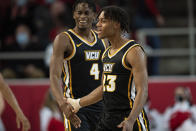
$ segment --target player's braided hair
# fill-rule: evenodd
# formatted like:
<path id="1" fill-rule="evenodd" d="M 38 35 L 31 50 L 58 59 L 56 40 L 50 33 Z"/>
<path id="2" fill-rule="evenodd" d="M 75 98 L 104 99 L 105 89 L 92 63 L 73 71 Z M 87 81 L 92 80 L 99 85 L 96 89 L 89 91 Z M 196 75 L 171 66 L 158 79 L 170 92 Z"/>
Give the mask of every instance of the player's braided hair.
<path id="1" fill-rule="evenodd" d="M 120 27 L 122 31 L 127 32 L 129 31 L 129 20 L 127 12 L 123 9 L 116 6 L 107 6 L 103 8 L 102 8 L 99 13 L 98 16 L 99 16 L 102 11 L 104 12 L 104 16 L 106 19 L 110 19 L 112 20 L 120 23 Z"/>

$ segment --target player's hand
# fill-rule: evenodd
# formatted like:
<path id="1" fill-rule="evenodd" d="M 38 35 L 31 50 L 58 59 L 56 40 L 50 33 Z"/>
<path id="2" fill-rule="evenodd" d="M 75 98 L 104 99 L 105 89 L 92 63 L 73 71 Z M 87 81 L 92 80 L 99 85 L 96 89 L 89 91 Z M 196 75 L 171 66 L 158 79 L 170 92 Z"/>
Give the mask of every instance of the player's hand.
<path id="1" fill-rule="evenodd" d="M 121 128 L 122 128 L 122 131 L 133 131 L 133 125 L 134 123 L 128 120 L 125 120 L 123 121 L 116 127 Z"/>
<path id="2" fill-rule="evenodd" d="M 65 100 L 63 104 L 61 105 L 60 106 L 61 111 L 63 112 L 68 120 L 70 120 L 70 121 L 73 125 L 75 128 L 81 127 L 80 126 L 81 120 L 79 118 L 74 112 L 74 108 L 70 105 L 72 104 L 70 104 Z"/>
<path id="3" fill-rule="evenodd" d="M 28 120 L 23 114 L 17 114 L 16 118 L 17 128 L 20 128 L 20 121 L 22 124 L 22 131 L 26 131 L 30 130 L 31 126 L 30 127 L 30 122 Z"/>
<path id="4" fill-rule="evenodd" d="M 67 98 L 68 103 L 69 103 L 73 106 L 75 114 L 76 113 L 77 113 L 81 107 L 79 103 L 80 101 L 80 99 L 77 99 Z"/>

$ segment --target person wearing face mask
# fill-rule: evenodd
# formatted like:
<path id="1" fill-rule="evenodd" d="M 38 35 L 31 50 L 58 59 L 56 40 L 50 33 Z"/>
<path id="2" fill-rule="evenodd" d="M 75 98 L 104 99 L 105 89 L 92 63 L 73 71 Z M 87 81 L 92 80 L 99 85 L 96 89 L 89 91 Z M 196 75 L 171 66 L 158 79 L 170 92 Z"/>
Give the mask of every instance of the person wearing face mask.
<path id="1" fill-rule="evenodd" d="M 17 26 L 15 34 L 16 44 L 15 52 L 16 51 L 24 52 L 33 51 L 38 51 L 42 49 L 42 45 L 41 44 L 34 41 L 33 40 L 33 36 L 32 36 L 30 28 L 26 25 L 25 24 L 21 24 Z M 41 62 L 43 61 L 35 60 L 37 61 L 27 60 L 17 60 L 15 63 L 15 67 L 14 67 L 17 73 L 18 75 L 19 73 L 19 77 L 23 77 L 38 78 L 43 77 L 45 76 L 44 72 L 42 68 L 40 68 L 43 63 Z"/>
<path id="2" fill-rule="evenodd" d="M 196 126 L 195 122 L 196 118 L 196 106 L 191 103 L 191 93 L 189 88 L 187 87 L 180 86 L 176 88 L 174 93 L 175 101 L 174 105 L 171 107 L 167 108 L 164 114 L 164 121 L 165 125 L 164 126 L 165 130 L 172 131 L 194 131 L 196 130 Z"/>
<path id="3" fill-rule="evenodd" d="M 27 33 L 22 32 L 18 34 L 17 33 L 16 39 L 17 43 L 22 47 L 25 47 L 29 42 L 29 37 Z"/>
<path id="4" fill-rule="evenodd" d="M 29 26 L 27 26 L 23 24 L 19 25 L 16 29 L 16 43 L 18 44 L 19 48 L 23 50 L 24 48 L 24 51 L 26 47 L 27 49 L 27 46 L 31 43 L 30 38 L 30 31 L 28 27 Z"/>

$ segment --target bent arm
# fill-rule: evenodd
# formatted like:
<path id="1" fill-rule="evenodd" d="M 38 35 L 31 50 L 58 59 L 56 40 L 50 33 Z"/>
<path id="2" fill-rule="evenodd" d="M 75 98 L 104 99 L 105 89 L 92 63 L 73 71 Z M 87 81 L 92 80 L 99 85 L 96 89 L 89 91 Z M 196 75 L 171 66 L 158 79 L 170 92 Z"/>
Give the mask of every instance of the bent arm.
<path id="1" fill-rule="evenodd" d="M 51 57 L 50 68 L 50 84 L 52 92 L 56 100 L 60 107 L 62 106 L 65 100 L 64 99 L 63 91 L 61 87 L 61 76 L 62 70 L 64 59 L 64 52 L 68 51 L 68 45 L 70 45 L 70 42 L 68 37 L 63 33 L 62 33 L 58 35 L 57 36 L 54 41 L 53 49 L 53 53 Z"/>
<path id="2" fill-rule="evenodd" d="M 103 94 L 103 88 L 101 84 L 99 87 L 98 87 L 89 94 L 88 95 L 81 98 L 80 101 L 80 106 L 83 107 L 93 104 L 97 103 L 98 101 L 102 100 Z"/>
<path id="3" fill-rule="evenodd" d="M 77 128 L 80 127 L 81 120 L 79 118 L 76 114 L 72 112 L 73 108 L 67 101 L 64 97 L 62 88 L 61 87 L 61 76 L 64 59 L 64 55 L 65 51 L 68 55 L 73 49 L 70 43 L 68 36 L 63 33 L 62 33 L 58 35 L 57 36 L 55 39 L 53 49 L 53 53 L 51 58 L 50 69 L 50 84 L 52 92 L 61 110 L 65 115 L 67 119 L 69 119 L 72 124 Z"/>
<path id="4" fill-rule="evenodd" d="M 147 99 L 148 93 L 148 78 L 146 64 L 146 57 L 141 47 L 137 46 L 133 48 L 128 52 L 128 53 L 126 57 L 127 62 L 132 66 L 132 69 L 134 80 L 135 85 L 137 93 L 135 99 L 134 104 L 132 108 L 132 110 L 128 118 L 128 119 L 134 123 L 142 110 L 145 103 Z"/>

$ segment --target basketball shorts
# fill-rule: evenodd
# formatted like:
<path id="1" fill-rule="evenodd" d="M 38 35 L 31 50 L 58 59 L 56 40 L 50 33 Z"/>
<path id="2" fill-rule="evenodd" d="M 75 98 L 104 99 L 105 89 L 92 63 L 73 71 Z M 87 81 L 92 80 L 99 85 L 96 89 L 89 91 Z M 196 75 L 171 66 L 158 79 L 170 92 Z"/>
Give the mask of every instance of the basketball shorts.
<path id="1" fill-rule="evenodd" d="M 72 124 L 71 125 L 69 121 L 67 121 L 68 123 L 67 130 L 65 131 L 95 131 L 96 127 L 97 126 L 99 121 L 100 121 L 101 116 L 101 112 L 98 112 L 86 110 L 82 110 L 77 113 L 77 114 L 81 121 L 81 127 L 79 128 L 75 128 Z"/>
<path id="2" fill-rule="evenodd" d="M 118 128 L 117 125 L 118 125 L 129 116 L 130 111 L 126 111 L 128 112 L 116 113 L 103 113 L 103 115 L 95 131 L 122 131 L 122 128 Z M 142 111 L 134 124 L 133 129 L 133 131 L 149 131 L 149 123 L 146 115 L 145 112 Z"/>

